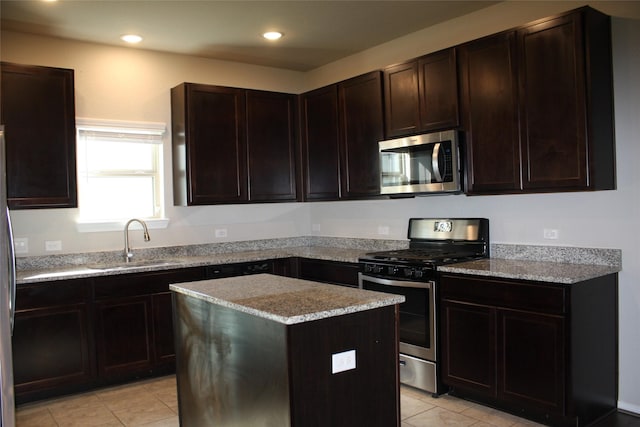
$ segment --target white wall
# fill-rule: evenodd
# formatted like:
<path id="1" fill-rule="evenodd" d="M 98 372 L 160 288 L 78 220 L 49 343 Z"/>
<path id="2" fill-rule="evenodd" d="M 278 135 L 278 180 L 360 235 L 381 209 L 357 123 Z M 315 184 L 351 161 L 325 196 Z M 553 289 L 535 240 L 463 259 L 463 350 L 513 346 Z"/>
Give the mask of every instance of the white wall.
<path id="1" fill-rule="evenodd" d="M 310 235 L 312 224 L 320 224 L 320 231 L 313 234 L 332 236 L 405 239 L 407 219 L 414 216 L 482 216 L 491 219 L 492 242 L 616 248 L 623 250 L 623 270 L 620 275 L 620 371 L 619 404 L 621 408 L 640 413 L 640 275 L 640 246 L 637 232 L 640 228 L 640 170 L 636 163 L 640 158 L 640 58 L 640 2 L 602 2 L 593 4 L 613 16 L 613 32 L 618 190 L 606 192 L 476 197 L 438 196 L 401 200 L 269 204 L 240 206 L 172 207 L 170 176 L 165 179 L 167 216 L 172 219 L 167 230 L 152 230 L 152 246 L 215 242 L 212 229 L 223 226 L 229 229 L 229 240 Z M 169 89 L 182 81 L 187 81 L 298 93 L 413 57 L 485 35 L 583 4 L 579 2 L 506 2 L 442 25 L 421 31 L 305 74 L 294 72 L 173 55 L 63 41 L 7 32 L 2 33 L 2 60 L 7 61 L 72 68 L 76 70 L 76 116 L 107 119 L 170 122 Z M 75 226 L 76 209 L 13 211 L 16 237 L 28 237 L 32 255 L 44 254 L 44 240 L 63 240 L 63 252 L 73 252 L 122 249 L 121 232 L 77 233 Z M 560 231 L 559 240 L 551 241 L 542 239 L 542 228 L 554 228 Z M 165 144 L 165 170 L 170 171 L 169 138 Z M 390 235 L 378 235 L 378 226 L 389 226 Z M 598 346 L 598 337 L 594 337 L 594 346 Z"/>

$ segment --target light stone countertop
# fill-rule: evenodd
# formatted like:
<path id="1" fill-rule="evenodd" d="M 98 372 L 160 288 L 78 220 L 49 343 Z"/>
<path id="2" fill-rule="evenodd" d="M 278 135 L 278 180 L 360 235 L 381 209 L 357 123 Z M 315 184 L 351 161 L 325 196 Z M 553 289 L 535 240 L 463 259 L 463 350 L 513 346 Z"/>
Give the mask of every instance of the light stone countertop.
<path id="1" fill-rule="evenodd" d="M 300 323 L 348 314 L 401 303 L 405 300 L 405 296 L 363 290 L 268 274 L 252 275 L 175 284 L 170 285 L 170 290 L 222 306 L 288 325 Z"/>
<path id="2" fill-rule="evenodd" d="M 25 258 L 19 259 L 18 284 L 28 284 L 68 279 L 115 275 L 257 261 L 293 257 L 299 257 L 340 262 L 357 263 L 359 257 L 366 253 L 383 250 L 405 248 L 409 244 L 405 241 L 318 237 L 303 237 L 299 238 L 271 239 L 243 242 L 144 249 L 137 249 L 134 263 L 124 264 L 120 251 Z M 570 284 L 621 271 L 621 250 L 609 249 L 506 244 L 491 244 L 491 259 L 438 267 L 443 272 Z"/>
<path id="3" fill-rule="evenodd" d="M 66 267 L 54 266 L 44 268 L 18 271 L 17 278 L 18 285 L 25 284 L 52 281 L 64 279 L 87 278 L 93 277 L 134 273 L 213 265 L 259 261 L 271 259 L 294 257 L 301 257 L 325 260 L 357 263 L 360 256 L 372 250 L 361 249 L 318 247 L 292 247 L 288 248 L 266 249 L 195 256 L 171 256 L 134 261 L 129 264 L 108 262 L 104 263 L 91 263 Z"/>
<path id="4" fill-rule="evenodd" d="M 572 284 L 603 276 L 621 271 L 620 266 L 564 263 L 559 262 L 537 261 L 492 258 L 442 266 L 437 269 L 441 272 L 512 279 L 568 284 Z"/>

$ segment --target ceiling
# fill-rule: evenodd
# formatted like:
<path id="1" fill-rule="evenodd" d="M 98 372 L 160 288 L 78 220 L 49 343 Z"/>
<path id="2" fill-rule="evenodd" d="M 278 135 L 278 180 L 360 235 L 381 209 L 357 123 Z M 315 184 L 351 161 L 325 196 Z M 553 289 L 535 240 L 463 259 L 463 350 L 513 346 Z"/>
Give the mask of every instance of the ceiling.
<path id="1" fill-rule="evenodd" d="M 211 1 L 207 0 L 187 1 L 165 0 L 142 1 L 132 0 L 60 0 L 53 2 L 38 0 L 0 0 L 1 29 L 113 45 L 125 45 L 119 38 L 124 33 L 138 33 L 145 39 L 134 48 L 176 53 L 300 71 L 307 71 L 413 32 L 495 4 L 497 1 L 322 1 L 301 0 L 277 1 Z M 268 42 L 260 36 L 269 29 L 284 32 L 284 37 L 276 42 Z"/>

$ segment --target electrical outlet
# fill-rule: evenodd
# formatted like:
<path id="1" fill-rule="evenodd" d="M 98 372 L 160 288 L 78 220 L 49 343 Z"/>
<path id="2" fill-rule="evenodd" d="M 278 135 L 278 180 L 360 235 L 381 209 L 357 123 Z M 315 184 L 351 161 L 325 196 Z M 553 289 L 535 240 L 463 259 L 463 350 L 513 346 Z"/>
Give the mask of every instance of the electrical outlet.
<path id="1" fill-rule="evenodd" d="M 62 249 L 62 243 L 59 239 L 54 241 L 45 241 L 45 250 L 48 251 L 61 251 Z"/>
<path id="2" fill-rule="evenodd" d="M 388 226 L 378 226 L 378 234 L 381 235 L 389 235 L 390 230 Z"/>
<path id="3" fill-rule="evenodd" d="M 544 229 L 543 232 L 543 237 L 544 239 L 557 240 L 559 237 L 559 230 L 555 229 Z"/>
<path id="4" fill-rule="evenodd" d="M 332 374 L 354 369 L 356 368 L 356 350 L 350 350 L 344 352 L 332 354 Z"/>
<path id="5" fill-rule="evenodd" d="M 14 238 L 14 245 L 15 253 L 18 254 L 26 254 L 30 251 L 29 250 L 28 238 Z"/>
<path id="6" fill-rule="evenodd" d="M 216 228 L 215 231 L 215 237 L 218 238 L 222 238 L 227 237 L 227 229 L 225 228 Z"/>

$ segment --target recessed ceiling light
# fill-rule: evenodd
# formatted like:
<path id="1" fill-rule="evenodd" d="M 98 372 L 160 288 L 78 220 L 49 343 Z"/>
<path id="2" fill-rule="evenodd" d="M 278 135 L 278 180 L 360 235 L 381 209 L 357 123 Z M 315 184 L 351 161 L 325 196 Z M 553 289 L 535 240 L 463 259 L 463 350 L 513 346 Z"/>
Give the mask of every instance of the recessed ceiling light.
<path id="1" fill-rule="evenodd" d="M 277 40 L 283 36 L 284 35 L 280 32 L 272 31 L 268 32 L 265 32 L 263 35 L 264 38 L 270 40 Z"/>
<path id="2" fill-rule="evenodd" d="M 132 43 L 133 44 L 138 43 L 142 41 L 142 37 L 138 35 L 132 34 L 128 34 L 120 37 L 121 39 L 122 40 L 128 43 Z"/>

